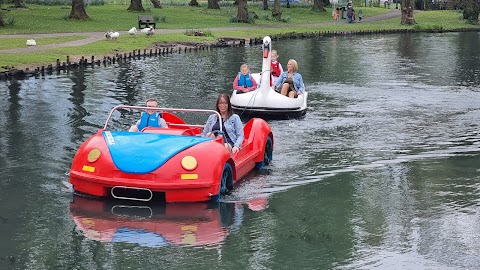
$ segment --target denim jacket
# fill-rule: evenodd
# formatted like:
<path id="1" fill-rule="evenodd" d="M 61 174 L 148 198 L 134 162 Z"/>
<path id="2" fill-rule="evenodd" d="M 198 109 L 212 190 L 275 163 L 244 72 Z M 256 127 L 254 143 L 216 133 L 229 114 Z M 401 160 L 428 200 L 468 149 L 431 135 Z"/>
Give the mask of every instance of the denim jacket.
<path id="1" fill-rule="evenodd" d="M 237 114 L 233 114 L 230 118 L 225 121 L 224 126 L 225 124 L 225 129 L 230 139 L 234 142 L 234 146 L 240 148 L 241 145 L 244 139 L 243 125 L 240 118 Z M 202 133 L 202 137 L 206 136 L 207 133 L 212 131 L 213 127 L 217 121 L 217 114 L 213 114 L 209 116 Z"/>
<path id="2" fill-rule="evenodd" d="M 295 72 L 292 75 L 293 84 L 296 91 L 300 93 L 303 93 L 305 89 L 302 76 L 299 73 Z M 277 79 L 274 84 L 275 88 L 277 88 L 282 84 L 284 83 L 288 76 L 288 71 L 285 71 L 281 73 L 281 74 Z"/>

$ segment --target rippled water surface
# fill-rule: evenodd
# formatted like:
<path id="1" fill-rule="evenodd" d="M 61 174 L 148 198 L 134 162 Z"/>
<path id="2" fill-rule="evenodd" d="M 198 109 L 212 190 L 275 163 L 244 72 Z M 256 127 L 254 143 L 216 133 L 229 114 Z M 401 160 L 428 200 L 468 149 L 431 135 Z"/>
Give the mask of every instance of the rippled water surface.
<path id="1" fill-rule="evenodd" d="M 103 125 L 110 109 L 117 104 L 141 105 L 146 98 L 155 96 L 164 107 L 197 108 L 213 108 L 217 93 L 228 92 L 240 65 L 246 61 L 255 73 L 261 68 L 261 50 L 259 46 L 221 49 L 135 60 L 131 63 L 90 69 L 18 81 L 0 82 L 0 230 L 0 269 L 478 269 L 480 248 L 480 150 L 479 146 L 480 92 L 480 35 L 476 33 L 446 33 L 442 34 L 384 35 L 277 41 L 273 43 L 283 65 L 291 58 L 297 59 L 309 93 L 308 112 L 304 119 L 268 121 L 275 133 L 274 162 L 263 171 L 249 174 L 221 204 L 129 205 L 113 201 L 99 201 L 74 195 L 68 182 L 70 162 L 81 143 Z"/>

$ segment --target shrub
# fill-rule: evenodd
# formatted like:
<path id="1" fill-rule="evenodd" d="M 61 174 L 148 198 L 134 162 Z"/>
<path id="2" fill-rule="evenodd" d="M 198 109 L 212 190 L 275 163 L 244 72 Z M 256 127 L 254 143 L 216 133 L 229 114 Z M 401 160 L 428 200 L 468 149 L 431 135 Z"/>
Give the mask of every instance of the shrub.
<path id="1" fill-rule="evenodd" d="M 415 29 L 422 30 L 443 30 L 443 27 L 441 25 L 435 24 L 415 24 L 413 28 Z"/>
<path id="2" fill-rule="evenodd" d="M 290 22 L 291 18 L 289 16 L 285 16 L 280 19 L 277 19 L 269 14 L 263 13 L 262 15 L 263 19 L 264 19 L 268 21 L 276 21 L 283 22 L 287 23 Z"/>
<path id="3" fill-rule="evenodd" d="M 10 26 L 14 26 L 15 24 L 15 17 L 13 16 L 8 16 L 6 20 L 5 21 L 5 25 Z"/>
<path id="4" fill-rule="evenodd" d="M 201 30 L 191 29 L 187 29 L 185 33 L 186 36 L 200 36 L 213 37 L 213 35 L 211 31 L 209 30 Z"/>
<path id="5" fill-rule="evenodd" d="M 166 21 L 166 16 L 159 15 L 155 15 L 154 17 L 154 21 L 157 23 L 162 22 L 160 23 L 165 23 Z"/>
<path id="6" fill-rule="evenodd" d="M 51 6 L 60 6 L 64 5 L 71 6 L 73 1 L 69 0 L 26 0 L 25 3 L 30 4 L 35 4 Z M 91 5 L 92 6 L 97 6 L 106 5 L 105 0 L 85 0 L 85 6 Z"/>

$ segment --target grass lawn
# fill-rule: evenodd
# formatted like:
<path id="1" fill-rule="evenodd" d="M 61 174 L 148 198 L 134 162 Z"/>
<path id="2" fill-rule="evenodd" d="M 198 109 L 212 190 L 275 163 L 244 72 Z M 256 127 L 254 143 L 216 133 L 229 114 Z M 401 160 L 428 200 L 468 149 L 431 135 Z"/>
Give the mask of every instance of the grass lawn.
<path id="1" fill-rule="evenodd" d="M 153 42 L 195 42 L 200 43 L 213 42 L 220 37 L 228 37 L 249 38 L 293 32 L 344 31 L 406 29 L 453 29 L 474 27 L 478 29 L 479 25 L 466 24 L 462 18 L 462 14 L 455 11 L 420 11 L 414 14 L 417 25 L 413 26 L 400 24 L 400 18 L 351 24 L 333 24 L 330 7 L 323 13 L 312 11 L 310 5 L 295 5 L 291 8 L 282 7 L 282 17 L 284 21 L 272 21 L 271 10 L 263 11 L 261 2 L 249 3 L 249 12 L 255 12 L 258 17 L 253 24 L 237 23 L 231 23 L 230 19 L 236 15 L 238 7 L 230 5 L 224 5 L 218 10 L 207 9 L 205 4 L 198 8 L 194 8 L 187 5 L 163 5 L 162 9 L 147 8 L 147 11 L 140 13 L 127 11 L 127 5 L 112 4 L 100 6 L 87 6 L 86 10 L 91 20 L 81 21 L 74 21 L 66 19 L 70 11 L 71 6 L 48 6 L 29 4 L 27 10 L 12 10 L 4 13 L 5 22 L 14 22 L 0 29 L 0 34 L 71 33 L 118 31 L 126 31 L 137 24 L 137 15 L 151 15 L 158 18 L 157 29 L 182 29 L 176 33 L 166 34 L 156 34 L 149 38 L 142 35 L 133 36 L 123 35 L 116 41 L 101 40 L 87 45 L 64 48 L 55 48 L 42 51 L 17 54 L 5 53 L 0 52 L 0 71 L 13 67 L 19 68 L 30 67 L 52 64 L 58 59 L 65 62 L 66 56 L 84 56 L 89 59 L 93 54 L 97 58 L 116 52 L 130 52 L 136 49 L 142 50 L 149 47 Z M 0 50 L 27 47 L 25 43 L 27 38 L 3 38 L 0 43 Z M 36 39 L 38 45 L 62 43 L 83 38 L 77 35 L 62 37 L 46 37 Z M 369 17 L 392 11 L 387 9 L 375 7 L 357 7 L 357 11 L 362 8 L 364 19 Z M 193 29 L 207 30 L 210 35 L 202 37 L 188 36 L 186 32 Z"/>
<path id="2" fill-rule="evenodd" d="M 65 37 L 55 37 L 35 38 L 35 40 L 37 45 L 43 45 L 58 44 L 77 40 L 81 40 L 86 38 L 89 36 L 67 36 Z M 30 47 L 26 45 L 26 39 L 24 38 L 4 38 L 0 44 L 0 50 L 19 48 L 23 48 Z"/>
<path id="3" fill-rule="evenodd" d="M 237 14 L 237 6 L 225 6 L 215 10 L 204 7 L 196 8 L 188 6 L 165 6 L 161 9 L 152 9 L 142 13 L 126 11 L 128 6 L 122 5 L 87 6 L 86 10 L 91 20 L 81 21 L 75 21 L 66 19 L 70 12 L 71 6 L 54 6 L 28 5 L 29 9 L 23 10 L 12 10 L 4 14 L 6 21 L 13 17 L 14 25 L 0 28 L 0 34 L 52 33 L 61 32 L 105 32 L 109 30 L 120 31 L 127 30 L 137 25 L 138 15 L 148 15 L 157 16 L 165 21 L 157 22 L 157 28 L 168 29 L 182 29 L 224 27 L 238 27 L 247 25 L 243 23 L 231 23 L 230 19 Z M 312 11 L 310 6 L 297 6 L 282 9 L 282 18 L 289 22 L 284 22 L 271 20 L 271 10 L 264 11 L 260 5 L 253 4 L 249 6 L 249 12 L 255 12 L 259 18 L 255 21 L 255 25 L 259 26 L 285 24 L 307 24 L 332 21 L 331 8 L 322 13 Z M 365 17 L 381 14 L 390 11 L 382 8 L 362 8 Z"/>

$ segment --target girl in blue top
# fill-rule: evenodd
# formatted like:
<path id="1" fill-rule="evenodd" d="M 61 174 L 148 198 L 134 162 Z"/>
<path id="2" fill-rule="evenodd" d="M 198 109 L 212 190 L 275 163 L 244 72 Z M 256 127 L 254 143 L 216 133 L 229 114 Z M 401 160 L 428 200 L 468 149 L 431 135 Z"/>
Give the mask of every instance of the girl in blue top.
<path id="1" fill-rule="evenodd" d="M 275 88 L 283 95 L 287 96 L 291 98 L 296 98 L 298 95 L 303 93 L 305 89 L 302 76 L 297 72 L 298 68 L 298 64 L 294 59 L 290 59 L 287 64 L 287 71 L 282 72 L 274 84 Z"/>
<path id="2" fill-rule="evenodd" d="M 222 119 L 218 119 L 217 113 L 210 115 L 206 123 L 201 136 L 215 137 L 212 131 L 220 130 L 220 125 L 219 121 L 221 120 L 223 124 L 222 123 L 223 134 L 225 137 L 225 145 L 226 149 L 233 153 L 237 153 L 239 150 L 244 139 L 243 125 L 239 116 L 233 113 L 233 110 L 230 101 L 230 97 L 226 94 L 220 94 L 217 99 L 216 106 L 216 110 L 220 114 Z"/>

